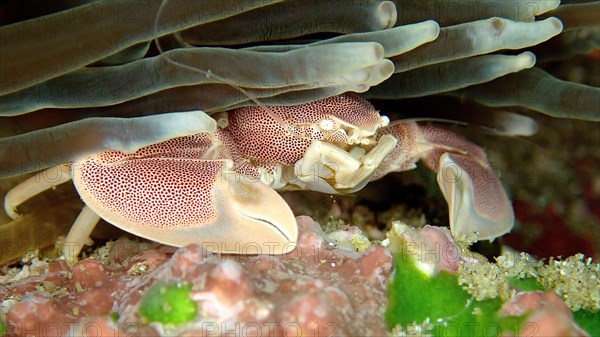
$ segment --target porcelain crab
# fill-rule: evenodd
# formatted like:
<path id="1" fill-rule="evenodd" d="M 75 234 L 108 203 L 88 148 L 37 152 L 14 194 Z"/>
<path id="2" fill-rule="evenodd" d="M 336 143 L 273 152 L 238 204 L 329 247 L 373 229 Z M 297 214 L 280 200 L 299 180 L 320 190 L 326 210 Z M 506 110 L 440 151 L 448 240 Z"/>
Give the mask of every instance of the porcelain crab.
<path id="1" fill-rule="evenodd" d="M 19 204 L 36 194 L 71 179 L 86 205 L 68 233 L 64 254 L 69 259 L 75 258 L 100 217 L 131 233 L 176 247 L 198 242 L 211 251 L 229 253 L 285 253 L 292 250 L 297 237 L 296 219 L 288 206 L 275 190 L 304 189 L 336 194 L 351 193 L 388 173 L 412 169 L 420 158 L 436 172 L 439 185 L 449 205 L 451 228 L 454 235 L 476 232 L 479 239 L 492 239 L 510 230 L 514 221 L 511 205 L 499 181 L 492 171 L 483 151 L 457 134 L 431 125 L 420 125 L 408 121 L 391 123 L 367 101 L 354 94 L 344 94 L 302 105 L 269 107 L 246 107 L 213 116 L 218 126 L 217 131 L 177 138 L 142 148 L 130 154 L 114 151 L 101 152 L 61 166 L 62 178 L 57 181 L 46 182 L 34 176 L 9 192 L 5 199 L 5 211 L 12 217 L 17 217 L 16 209 Z"/>

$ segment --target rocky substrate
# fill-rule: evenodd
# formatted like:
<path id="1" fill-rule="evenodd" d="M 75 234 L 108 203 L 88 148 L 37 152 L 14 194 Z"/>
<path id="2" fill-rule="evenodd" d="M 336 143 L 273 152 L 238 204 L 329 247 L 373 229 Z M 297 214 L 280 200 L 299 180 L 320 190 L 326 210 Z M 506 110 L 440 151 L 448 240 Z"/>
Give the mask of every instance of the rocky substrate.
<path id="1" fill-rule="evenodd" d="M 310 217 L 297 217 L 300 232 L 298 248 L 289 254 L 277 256 L 268 255 L 234 256 L 212 254 L 195 245 L 176 249 L 165 246 L 158 246 L 141 252 L 130 240 L 120 240 L 114 244 L 106 259 L 87 258 L 70 267 L 63 261 L 50 262 L 46 273 L 2 286 L 0 292 L 7 308 L 6 321 L 9 334 L 18 336 L 109 335 L 213 335 L 221 334 L 270 336 L 285 335 L 359 335 L 366 336 L 385 335 L 387 330 L 383 317 L 387 302 L 386 282 L 393 270 L 393 258 L 388 249 L 382 246 L 374 246 L 363 252 L 352 251 L 330 244 L 324 239 L 319 226 Z M 192 322 L 176 326 L 145 322 L 139 313 L 140 301 L 146 289 L 156 282 L 192 284 L 190 296 L 197 304 L 198 315 Z"/>
<path id="2" fill-rule="evenodd" d="M 413 259 L 422 271 L 432 277 L 442 270 L 456 276 L 466 264 L 477 272 L 485 269 L 486 262 L 469 254 L 457 245 L 446 228 L 427 226 L 418 229 L 401 224 L 394 225 L 383 245 L 371 243 L 357 227 L 343 226 L 325 235 L 318 224 L 308 216 L 296 217 L 300 233 L 296 250 L 284 255 L 221 255 L 208 252 L 196 245 L 178 248 L 122 238 L 97 250 L 96 254 L 71 265 L 62 260 L 30 262 L 21 268 L 0 276 L 0 293 L 2 300 L 2 327 L 9 336 L 315 336 L 408 336 L 412 328 L 420 331 L 433 323 L 427 319 L 407 326 L 396 325 L 390 332 L 386 323 L 385 314 L 390 294 L 398 289 L 390 286 L 392 277 L 398 285 L 399 273 L 393 269 L 399 265 L 393 256 Z M 552 291 L 518 291 L 514 290 L 502 307 L 498 317 L 530 313 L 523 325 L 521 335 L 529 335 L 531 327 L 545 336 L 587 336 L 574 322 L 572 313 L 563 300 Z M 151 309 L 143 308 L 150 293 L 163 294 L 162 285 L 176 286 L 186 290 L 185 295 L 160 303 L 157 314 L 145 315 Z M 487 273 L 469 285 L 479 290 L 473 296 L 489 293 L 494 287 L 480 280 L 493 280 Z M 443 292 L 464 290 L 456 283 Z M 173 317 L 174 312 L 183 314 L 171 322 L 163 317 Z M 419 306 L 428 318 L 428 303 Z M 403 311 L 407 308 L 402 303 L 394 309 Z M 433 290 L 425 287 L 422 292 L 429 294 Z M 416 278 L 410 274 L 408 279 L 412 284 Z"/>

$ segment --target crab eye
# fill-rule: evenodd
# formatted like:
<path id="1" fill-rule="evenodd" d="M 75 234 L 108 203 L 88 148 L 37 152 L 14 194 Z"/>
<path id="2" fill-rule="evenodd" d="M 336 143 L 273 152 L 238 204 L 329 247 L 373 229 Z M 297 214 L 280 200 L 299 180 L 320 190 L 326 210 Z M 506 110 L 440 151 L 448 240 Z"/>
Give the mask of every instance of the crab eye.
<path id="1" fill-rule="evenodd" d="M 222 129 L 228 127 L 229 125 L 228 114 L 225 112 L 214 114 L 213 117 L 216 122 L 218 127 Z"/>
<path id="2" fill-rule="evenodd" d="M 389 125 L 390 121 L 389 117 L 388 117 L 384 115 L 382 115 L 380 121 L 380 127 L 386 126 Z"/>
<path id="3" fill-rule="evenodd" d="M 319 126 L 322 130 L 329 131 L 333 130 L 335 128 L 335 124 L 336 125 L 334 121 L 330 119 L 325 119 L 320 121 Z"/>

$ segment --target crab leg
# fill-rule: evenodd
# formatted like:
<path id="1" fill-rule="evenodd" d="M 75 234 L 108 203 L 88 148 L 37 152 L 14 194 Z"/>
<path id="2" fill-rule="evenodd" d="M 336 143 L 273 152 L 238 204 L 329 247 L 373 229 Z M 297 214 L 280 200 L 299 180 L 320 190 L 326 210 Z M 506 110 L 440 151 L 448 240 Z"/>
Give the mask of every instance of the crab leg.
<path id="1" fill-rule="evenodd" d="M 483 150 L 456 133 L 431 125 L 418 126 L 415 122 L 398 122 L 383 128 L 380 134 L 392 134 L 398 138 L 398 145 L 386 159 L 378 172 L 374 173 L 374 180 L 390 172 L 404 171 L 414 167 L 416 161 L 420 159 L 431 169 L 437 173 L 437 181 L 449 207 L 451 231 L 455 237 L 475 234 L 478 240 L 491 240 L 510 231 L 514 223 L 514 214 L 511 204 L 501 183 L 491 167 Z"/>
<path id="2" fill-rule="evenodd" d="M 85 244 L 90 241 L 90 236 L 97 223 L 99 222 L 100 218 L 92 209 L 85 205 L 73 224 L 66 238 L 65 239 L 62 251 L 66 260 L 70 262 L 74 262 Z"/>
<path id="3" fill-rule="evenodd" d="M 69 181 L 71 178 L 71 169 L 70 164 L 62 164 L 40 172 L 29 178 L 9 191 L 6 195 L 4 201 L 4 208 L 7 215 L 12 219 L 16 219 L 20 216 L 16 210 L 17 206 L 36 195 Z"/>

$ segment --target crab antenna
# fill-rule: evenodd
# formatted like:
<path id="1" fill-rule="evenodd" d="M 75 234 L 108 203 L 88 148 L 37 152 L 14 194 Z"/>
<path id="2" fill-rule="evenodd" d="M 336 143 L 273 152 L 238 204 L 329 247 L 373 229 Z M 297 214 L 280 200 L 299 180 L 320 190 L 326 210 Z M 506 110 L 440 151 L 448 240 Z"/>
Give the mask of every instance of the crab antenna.
<path id="1" fill-rule="evenodd" d="M 274 119 L 278 123 L 286 130 L 290 130 L 291 126 L 266 106 L 263 105 L 260 101 L 245 90 L 234 83 L 213 73 L 209 70 L 205 70 L 190 66 L 174 60 L 167 55 L 166 60 L 185 69 L 205 75 L 208 78 L 212 77 L 230 86 L 238 91 L 252 101 L 258 106 L 267 111 L 270 117 Z M 166 5 L 169 0 L 163 0 L 157 12 L 154 22 L 154 29 L 155 33 L 158 32 L 158 28 L 159 18 Z M 154 35 L 157 36 L 154 41 L 160 54 L 164 54 L 164 51 L 161 45 L 157 34 Z"/>

